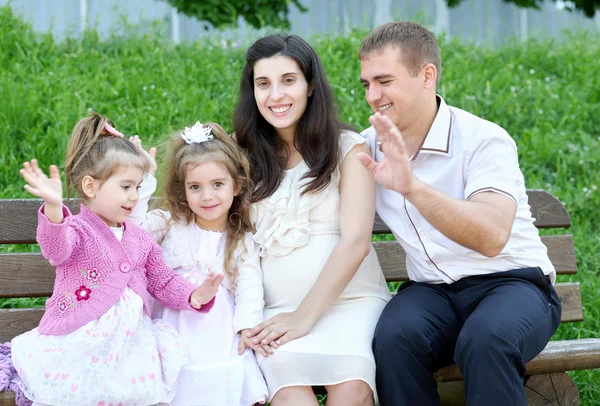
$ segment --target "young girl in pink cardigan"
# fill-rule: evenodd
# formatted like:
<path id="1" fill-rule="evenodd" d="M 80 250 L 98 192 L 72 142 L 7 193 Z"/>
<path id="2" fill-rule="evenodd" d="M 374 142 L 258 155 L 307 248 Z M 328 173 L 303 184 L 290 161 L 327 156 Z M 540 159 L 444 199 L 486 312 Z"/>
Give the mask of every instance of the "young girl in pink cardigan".
<path id="1" fill-rule="evenodd" d="M 197 124 L 171 136 L 165 162 L 161 208 L 146 212 L 149 198 L 156 188 L 156 181 L 152 175 L 156 165 L 151 166 L 140 190 L 140 202 L 129 219 L 152 233 L 161 246 L 167 264 L 192 283 L 201 283 L 210 271 L 225 275 L 216 295 L 214 305 L 210 313 L 200 314 L 171 309 L 159 304 L 153 307 L 153 316 L 168 322 L 178 329 L 190 357 L 190 363 L 183 367 L 178 378 L 178 391 L 170 406 L 206 405 L 213 406 L 245 406 L 266 402 L 267 388 L 254 356 L 252 348 L 266 355 L 273 350 L 253 344 L 243 333 L 263 320 L 263 290 L 258 247 L 253 240 L 250 216 L 250 196 L 252 188 L 249 182 L 249 164 L 243 152 L 221 126 L 213 123 Z M 138 137 L 133 142 L 142 150 Z"/>
<path id="2" fill-rule="evenodd" d="M 65 165 L 67 188 L 74 187 L 82 199 L 79 215 L 72 215 L 62 203 L 62 185 L 57 167 L 51 165 L 49 179 L 40 169 L 36 161 L 26 162 L 20 173 L 26 181 L 25 189 L 45 201 L 38 213 L 37 239 L 43 254 L 56 269 L 56 278 L 52 297 L 46 303 L 46 309 L 38 328 L 12 339 L 12 359 L 17 375 L 13 380 L 35 405 L 146 405 L 170 401 L 175 395 L 175 383 L 180 369 L 187 361 L 187 355 L 176 329 L 163 322 L 150 320 L 149 295 L 168 307 L 191 313 L 207 312 L 214 302 L 214 297 L 223 275 L 210 274 L 198 288 L 165 265 L 160 248 L 150 234 L 126 220 L 138 202 L 138 189 L 149 166 L 149 161 L 104 118 L 95 114 L 78 122 L 69 141 Z"/>

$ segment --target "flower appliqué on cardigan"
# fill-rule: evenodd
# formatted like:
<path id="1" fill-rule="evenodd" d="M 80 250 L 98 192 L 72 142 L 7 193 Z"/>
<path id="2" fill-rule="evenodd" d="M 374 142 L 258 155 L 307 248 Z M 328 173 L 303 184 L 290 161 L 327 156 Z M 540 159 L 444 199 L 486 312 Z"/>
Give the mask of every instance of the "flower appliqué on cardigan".
<path id="1" fill-rule="evenodd" d="M 63 313 L 67 311 L 70 306 L 69 305 L 67 302 L 68 301 L 63 300 L 58 303 L 58 308 L 60 313 Z"/>
<path id="2" fill-rule="evenodd" d="M 82 285 L 72 293 L 67 291 L 63 293 L 65 300 L 59 301 L 57 305 L 59 313 L 65 313 L 71 308 L 77 307 L 77 302 L 86 301 L 92 296 L 92 290 L 98 288 L 100 285 L 101 273 L 96 267 L 89 269 L 81 269 L 80 273 L 82 278 Z M 89 284 L 90 281 L 94 283 Z"/>
<path id="3" fill-rule="evenodd" d="M 90 296 L 92 291 L 90 289 L 83 285 L 81 285 L 75 292 L 75 294 L 77 301 L 84 301 L 88 300 Z"/>
<path id="4" fill-rule="evenodd" d="M 93 268 L 91 269 L 86 271 L 87 275 L 87 279 L 93 281 L 93 282 L 97 282 L 99 279 L 101 275 L 97 268 Z"/>

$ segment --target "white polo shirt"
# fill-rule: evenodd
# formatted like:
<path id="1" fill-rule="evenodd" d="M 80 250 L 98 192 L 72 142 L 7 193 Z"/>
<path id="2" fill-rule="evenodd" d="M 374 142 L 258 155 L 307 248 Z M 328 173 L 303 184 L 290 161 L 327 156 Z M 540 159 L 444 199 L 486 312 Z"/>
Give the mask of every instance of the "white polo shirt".
<path id="1" fill-rule="evenodd" d="M 548 257 L 546 247 L 541 241 L 530 210 L 522 173 L 519 168 L 516 144 L 504 129 L 495 124 L 460 109 L 448 106 L 442 98 L 438 96 L 438 113 L 423 143 L 411 160 L 412 169 L 415 176 L 428 185 L 454 198 L 466 200 L 481 192 L 495 192 L 511 198 L 518 207 L 508 243 L 498 256 L 490 258 L 450 240 L 431 225 L 409 201 L 401 194 L 377 185 L 377 213 L 389 227 L 406 252 L 406 262 L 409 278 L 414 281 L 436 283 L 452 283 L 468 276 L 481 275 L 526 267 L 538 267 L 555 282 L 555 270 Z M 384 155 L 377 146 L 377 132 L 371 127 L 361 133 L 368 141 L 374 161 L 380 161 Z"/>

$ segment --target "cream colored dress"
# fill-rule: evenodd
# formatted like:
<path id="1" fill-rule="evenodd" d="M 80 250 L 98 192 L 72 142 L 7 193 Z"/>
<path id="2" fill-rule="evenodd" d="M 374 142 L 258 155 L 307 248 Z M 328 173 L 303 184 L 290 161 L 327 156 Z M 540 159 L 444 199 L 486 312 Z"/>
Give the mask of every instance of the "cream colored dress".
<path id="1" fill-rule="evenodd" d="M 340 239 L 340 170 L 336 170 L 328 187 L 319 193 L 300 195 L 307 181 L 301 177 L 309 169 L 303 161 L 295 167 L 286 171 L 281 185 L 273 195 L 255 204 L 252 211 L 257 231 L 254 238 L 259 245 L 265 298 L 264 320 L 283 312 L 290 312 L 296 309 L 316 281 L 325 263 Z M 331 385 L 353 380 L 362 380 L 369 384 L 375 394 L 375 364 L 371 348 L 371 343 L 375 326 L 384 307 L 391 297 L 375 252 L 372 246 L 371 250 L 340 297 L 319 320 L 308 335 L 294 340 L 281 346 L 272 356 L 265 358 L 257 354 L 260 368 L 267 382 L 270 400 L 279 389 L 290 386 L 307 385 Z M 345 131 L 341 135 L 342 158 L 356 145 L 366 141 L 354 132 Z"/>

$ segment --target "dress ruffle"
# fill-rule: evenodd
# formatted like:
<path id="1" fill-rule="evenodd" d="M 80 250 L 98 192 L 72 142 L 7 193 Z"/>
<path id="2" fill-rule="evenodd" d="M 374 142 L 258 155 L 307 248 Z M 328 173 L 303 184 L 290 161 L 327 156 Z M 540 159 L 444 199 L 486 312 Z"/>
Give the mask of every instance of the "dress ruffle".
<path id="1" fill-rule="evenodd" d="M 260 247 L 260 256 L 264 257 L 268 255 L 277 256 L 284 256 L 290 253 L 296 248 L 303 247 L 309 243 L 311 234 L 309 218 L 310 210 L 321 204 L 328 197 L 332 186 L 331 182 L 324 190 L 317 193 L 308 193 L 302 194 L 304 187 L 311 179 L 300 179 L 307 170 L 307 166 L 303 160 L 294 168 L 286 172 L 278 189 L 272 195 L 261 202 L 265 212 L 259 226 L 256 231 L 254 238 Z M 302 186 L 298 187 L 299 182 Z"/>

